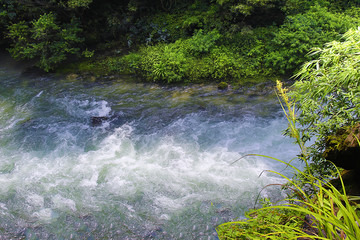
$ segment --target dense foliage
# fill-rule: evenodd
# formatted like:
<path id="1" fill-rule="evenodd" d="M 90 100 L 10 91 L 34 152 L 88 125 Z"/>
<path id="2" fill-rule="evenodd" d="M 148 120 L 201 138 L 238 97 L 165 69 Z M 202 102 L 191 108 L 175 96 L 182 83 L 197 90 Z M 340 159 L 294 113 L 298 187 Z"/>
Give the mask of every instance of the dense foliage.
<path id="1" fill-rule="evenodd" d="M 336 187 L 325 179 L 310 167 L 310 161 L 314 156 L 313 152 L 309 152 L 305 144 L 304 135 L 312 136 L 316 134 L 319 138 L 318 142 L 322 141 L 332 130 L 359 120 L 359 88 L 357 72 L 359 68 L 358 63 L 358 57 L 360 30 L 355 31 L 351 30 L 345 34 L 346 41 L 342 43 L 334 42 L 328 44 L 328 48 L 320 50 L 320 58 L 305 64 L 299 74 L 303 79 L 295 84 L 295 88 L 289 92 L 279 81 L 277 86 L 281 104 L 289 123 L 288 134 L 295 139 L 301 150 L 299 158 L 306 163 L 305 169 L 301 170 L 284 161 L 277 160 L 294 169 L 295 174 L 300 177 L 301 183 L 295 179 L 291 179 L 280 173 L 271 171 L 285 178 L 288 183 L 282 187 L 290 192 L 292 197 L 284 199 L 279 203 L 271 204 L 268 200 L 261 208 L 248 211 L 245 220 L 224 223 L 217 228 L 220 239 L 314 239 L 360 239 L 359 216 L 360 203 L 355 202 L 359 197 L 347 196 L 346 189 L 340 173 L 335 166 L 336 176 L 339 177 L 340 187 Z M 295 111 L 295 103 L 300 103 L 301 115 L 297 117 Z"/>
<path id="2" fill-rule="evenodd" d="M 340 39 L 340 35 L 359 24 L 359 1 L 355 0 L 346 1 L 328 0 L 221 0 L 211 1 L 207 0 L 185 1 L 163 0 L 127 0 L 123 1 L 107 0 L 20 0 L 0 0 L 0 43 L 9 50 L 13 57 L 20 59 L 34 59 L 36 65 L 47 71 L 57 68 L 65 62 L 80 62 L 82 57 L 94 57 L 93 61 L 84 60 L 89 66 L 75 68 L 97 74 L 120 73 L 134 73 L 146 80 L 164 83 L 233 80 L 293 73 L 303 61 L 312 59 L 306 53 L 313 47 L 322 47 L 324 43 Z"/>
<path id="3" fill-rule="evenodd" d="M 327 42 L 334 40 L 339 39 L 340 35 L 344 33 L 352 27 L 357 27 L 360 23 L 358 19 L 352 17 L 341 13 L 332 13 L 325 7 L 317 5 L 311 7 L 307 12 L 288 16 L 285 21 L 276 32 L 271 44 L 274 50 L 270 51 L 266 60 L 268 67 L 272 67 L 278 71 L 285 72 L 288 70 L 294 70 L 306 60 L 310 60 L 310 56 L 306 54 L 314 47 L 322 47 Z"/>
<path id="4" fill-rule="evenodd" d="M 314 49 L 312 53 L 317 59 L 305 63 L 296 75 L 299 79 L 295 83 L 289 92 L 279 81 L 277 86 L 279 98 L 289 123 L 287 131 L 288 135 L 295 139 L 301 150 L 299 158 L 306 163 L 306 168 L 302 171 L 285 162 L 278 160 L 295 170 L 296 178 L 290 179 L 280 173 L 277 173 L 289 182 L 283 187 L 291 190 L 295 198 L 286 199 L 281 204 L 275 205 L 268 204 L 259 209 L 250 211 L 246 216 L 246 220 L 222 224 L 218 229 L 220 239 L 297 239 L 301 237 L 308 239 L 359 239 L 360 235 L 359 220 L 359 204 L 350 201 L 351 197 L 347 196 L 345 186 L 340 173 L 336 167 L 323 159 L 322 155 L 327 138 L 346 126 L 352 126 L 360 121 L 360 86 L 359 79 L 360 59 L 359 55 L 360 29 L 350 30 L 344 34 L 342 42 L 334 41 L 327 43 L 325 48 Z M 335 171 L 340 180 L 340 190 L 328 182 L 325 174 L 330 165 Z M 316 142 L 309 148 L 305 143 L 316 136 Z M 352 199 L 359 200 L 359 196 Z"/>
<path id="5" fill-rule="evenodd" d="M 72 19 L 70 23 L 64 24 L 62 28 L 56 24 L 56 18 L 54 14 L 50 13 L 39 16 L 39 19 L 32 21 L 29 25 L 23 21 L 9 26 L 9 31 L 8 36 L 13 42 L 9 50 L 13 57 L 19 59 L 37 59 L 37 65 L 46 71 L 48 71 L 58 64 L 66 59 L 67 54 L 79 54 L 79 49 L 76 44 L 80 43 L 84 40 L 77 35 L 81 31 L 76 20 Z"/>
<path id="6" fill-rule="evenodd" d="M 312 54 L 318 58 L 306 63 L 296 75 L 299 79 L 295 84 L 290 96 L 297 102 L 300 110 L 298 119 L 300 135 L 302 136 L 302 140 L 306 142 L 312 139 L 316 139 L 315 143 L 308 149 L 311 151 L 311 159 L 314 163 L 313 166 L 314 170 L 318 169 L 322 173 L 325 168 L 326 162 L 322 155 L 325 149 L 326 138 L 335 134 L 344 127 L 352 126 L 360 121 L 360 84 L 359 80 L 360 58 L 359 53 L 360 29 L 355 30 L 349 30 L 343 37 L 343 42 L 335 41 L 326 44 L 325 48 L 314 49 Z"/>

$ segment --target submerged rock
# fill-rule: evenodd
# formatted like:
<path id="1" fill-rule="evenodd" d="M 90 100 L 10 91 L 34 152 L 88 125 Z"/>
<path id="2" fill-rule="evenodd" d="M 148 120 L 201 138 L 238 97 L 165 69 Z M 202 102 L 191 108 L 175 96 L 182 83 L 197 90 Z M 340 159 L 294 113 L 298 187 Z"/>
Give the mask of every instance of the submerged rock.
<path id="1" fill-rule="evenodd" d="M 107 122 L 115 126 L 119 126 L 124 124 L 129 119 L 127 118 L 120 114 L 121 115 L 113 114 L 115 115 L 107 116 L 91 116 L 90 119 L 90 125 L 93 127 L 101 126 L 103 123 Z"/>

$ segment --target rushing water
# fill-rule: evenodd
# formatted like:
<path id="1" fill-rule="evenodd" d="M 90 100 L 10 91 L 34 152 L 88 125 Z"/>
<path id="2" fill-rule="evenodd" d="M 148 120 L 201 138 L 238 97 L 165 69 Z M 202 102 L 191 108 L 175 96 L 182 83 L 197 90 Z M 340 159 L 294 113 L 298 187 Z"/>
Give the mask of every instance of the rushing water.
<path id="1" fill-rule="evenodd" d="M 168 88 L 137 83 L 120 79 L 97 81 L 60 78 L 22 76 L 16 71 L 0 68 L 0 239 L 206 239 L 217 239 L 215 227 L 223 222 L 241 218 L 245 210 L 252 207 L 259 191 L 267 184 L 283 182 L 279 177 L 266 173 L 258 177 L 263 170 L 271 169 L 280 171 L 284 166 L 270 159 L 255 157 L 245 157 L 232 164 L 236 160 L 248 153 L 259 153 L 289 161 L 299 152 L 290 140 L 282 136 L 286 123 L 275 96 L 250 94 L 245 91 L 219 91 L 213 86 L 176 87 Z M 279 196 L 279 189 L 270 187 L 261 193 L 263 197 Z M 108 117 L 94 127 L 91 122 L 91 117 Z"/>

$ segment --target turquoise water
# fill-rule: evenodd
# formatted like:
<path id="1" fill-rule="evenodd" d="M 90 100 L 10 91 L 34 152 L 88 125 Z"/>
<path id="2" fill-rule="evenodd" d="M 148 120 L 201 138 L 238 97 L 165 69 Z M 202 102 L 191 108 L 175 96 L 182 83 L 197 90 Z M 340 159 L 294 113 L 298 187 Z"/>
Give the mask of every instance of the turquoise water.
<path id="1" fill-rule="evenodd" d="M 258 94 L 247 89 L 223 92 L 217 90 L 215 86 L 165 87 L 149 84 L 135 83 L 126 78 L 93 80 L 87 79 L 78 80 L 47 76 L 43 77 L 21 75 L 18 70 L 2 67 L 0 74 L 0 239 L 217 239 L 215 227 L 223 222 L 241 218 L 245 210 L 252 207 L 259 191 L 267 184 L 283 182 L 279 177 L 267 173 L 257 177 L 265 169 L 281 170 L 285 167 L 267 158 L 247 157 L 231 163 L 248 153 L 259 153 L 290 161 L 298 152 L 297 147 L 281 134 L 287 123 L 273 94 Z M 280 189 L 268 188 L 262 192 L 262 197 L 279 197 Z M 92 117 L 104 117 L 100 123 L 93 127 Z"/>

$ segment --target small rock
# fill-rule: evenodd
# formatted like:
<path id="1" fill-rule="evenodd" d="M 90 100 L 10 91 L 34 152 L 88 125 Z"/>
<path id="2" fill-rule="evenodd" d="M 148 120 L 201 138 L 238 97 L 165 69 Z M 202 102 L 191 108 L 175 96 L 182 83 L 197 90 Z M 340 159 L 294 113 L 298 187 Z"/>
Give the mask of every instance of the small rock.
<path id="1" fill-rule="evenodd" d="M 93 116 L 92 118 L 91 116 L 91 126 L 96 127 L 94 126 L 99 126 L 105 121 L 109 120 L 111 118 L 107 117 L 97 117 Z"/>

